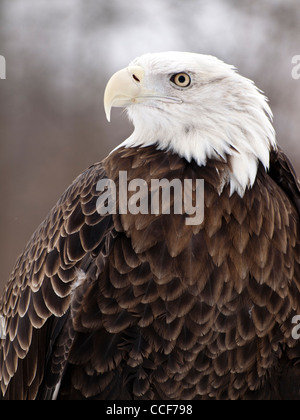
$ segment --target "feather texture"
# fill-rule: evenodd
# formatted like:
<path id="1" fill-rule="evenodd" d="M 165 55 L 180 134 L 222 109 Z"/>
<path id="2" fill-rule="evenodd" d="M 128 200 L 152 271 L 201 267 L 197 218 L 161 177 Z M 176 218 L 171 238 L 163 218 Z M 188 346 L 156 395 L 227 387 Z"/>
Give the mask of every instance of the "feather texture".
<path id="1" fill-rule="evenodd" d="M 227 186 L 220 196 L 216 166 L 221 173 L 224 162 L 208 161 L 206 167 L 200 167 L 168 152 L 157 151 L 154 147 L 117 149 L 101 164 L 95 165 L 81 175 L 66 192 L 33 237 L 17 263 L 0 304 L 0 312 L 7 322 L 7 335 L 0 343 L 0 380 L 3 399 L 52 398 L 55 388 L 60 399 L 119 399 L 123 398 L 226 399 L 300 398 L 300 383 L 297 360 L 300 355 L 300 345 L 291 337 L 292 317 L 299 312 L 300 263 L 299 216 L 299 186 L 289 163 L 281 151 L 272 154 L 270 175 L 260 166 L 255 184 L 242 198 L 236 193 L 231 196 Z M 205 180 L 205 220 L 200 226 L 187 226 L 182 215 L 126 215 L 100 216 L 96 210 L 98 180 L 105 177 L 112 178 L 118 186 L 119 170 L 128 170 L 128 181 L 142 177 L 150 185 L 152 175 L 170 179 L 191 177 Z M 287 385 L 289 378 L 294 383 L 293 387 Z"/>
<path id="2" fill-rule="evenodd" d="M 54 392 L 59 399 L 124 399 L 128 398 L 159 399 L 300 399 L 299 359 L 300 345 L 291 336 L 293 315 L 300 313 L 300 290 L 299 187 L 289 162 L 281 151 L 272 152 L 270 174 L 260 165 L 254 187 L 247 190 L 242 199 L 236 192 L 231 197 L 229 185 L 219 196 L 219 179 L 216 167 L 222 173 L 224 162 L 210 160 L 204 168 L 170 153 L 156 150 L 153 146 L 142 148 L 119 148 L 102 163 L 93 166 L 76 179 L 34 235 L 17 263 L 0 304 L 0 314 L 6 318 L 7 334 L 0 342 L 0 378 L 2 398 L 9 399 L 53 398 Z M 97 180 L 107 177 L 119 183 L 119 170 L 127 170 L 128 180 L 143 178 L 149 186 L 153 175 L 170 180 L 177 178 L 205 179 L 205 218 L 200 226 L 187 226 L 182 215 L 173 214 L 143 215 L 121 214 L 101 216 L 96 212 Z"/>

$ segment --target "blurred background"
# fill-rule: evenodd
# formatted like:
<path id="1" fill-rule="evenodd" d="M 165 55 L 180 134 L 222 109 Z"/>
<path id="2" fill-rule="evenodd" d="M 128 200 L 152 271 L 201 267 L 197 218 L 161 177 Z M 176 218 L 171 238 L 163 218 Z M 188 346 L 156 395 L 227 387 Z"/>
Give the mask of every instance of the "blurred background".
<path id="1" fill-rule="evenodd" d="M 103 94 L 105 85 L 112 73 L 127 65 L 133 58 L 147 52 L 178 50 L 212 54 L 237 67 L 243 75 L 252 79 L 269 98 L 279 143 L 289 155 L 296 169 L 300 175 L 299 113 L 300 105 L 300 81 L 292 78 L 292 58 L 300 53 L 300 13 L 299 0 L 89 0 L 0 0 L 0 55 L 5 56 L 7 79 L 0 82 L 0 294 L 18 256 L 31 235 L 63 192 L 76 176 L 93 163 L 102 159 L 131 133 L 132 128 L 122 113 L 114 109 L 111 125 L 106 122 L 103 107 Z"/>

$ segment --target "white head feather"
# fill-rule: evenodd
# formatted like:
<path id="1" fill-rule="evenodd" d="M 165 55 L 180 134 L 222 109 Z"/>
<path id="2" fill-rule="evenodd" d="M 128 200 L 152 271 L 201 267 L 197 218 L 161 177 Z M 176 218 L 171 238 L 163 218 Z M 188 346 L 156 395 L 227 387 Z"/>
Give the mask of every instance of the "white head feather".
<path id="1" fill-rule="evenodd" d="M 256 178 L 259 161 L 268 170 L 269 164 L 270 149 L 276 148 L 275 133 L 272 124 L 272 113 L 265 97 L 256 87 L 253 82 L 237 73 L 235 68 L 211 56 L 189 53 L 171 52 L 144 55 L 134 60 L 129 66 L 139 66 L 144 70 L 143 85 L 146 89 L 158 92 L 164 97 L 172 97 L 178 100 L 173 102 L 157 98 L 146 98 L 141 102 L 127 105 L 128 116 L 135 126 L 133 134 L 119 146 L 131 147 L 157 144 L 157 148 L 175 152 L 189 161 L 193 159 L 201 166 L 205 165 L 208 159 L 225 159 L 230 156 L 230 167 L 223 185 L 230 184 L 231 193 L 236 191 L 240 196 L 244 195 L 246 188 L 251 188 Z M 171 80 L 173 75 L 181 72 L 187 73 L 191 79 L 191 84 L 185 88 L 177 87 Z"/>

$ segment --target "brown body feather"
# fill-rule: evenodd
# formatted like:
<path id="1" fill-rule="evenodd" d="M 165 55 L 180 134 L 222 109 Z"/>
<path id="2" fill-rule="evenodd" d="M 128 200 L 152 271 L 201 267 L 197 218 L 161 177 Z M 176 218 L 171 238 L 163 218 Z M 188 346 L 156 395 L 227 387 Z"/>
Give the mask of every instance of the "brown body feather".
<path id="1" fill-rule="evenodd" d="M 7 319 L 7 337 L 0 341 L 0 385 L 4 399 L 51 398 L 57 385 L 57 398 L 65 399 L 300 399 L 300 344 L 291 336 L 293 315 L 300 314 L 300 246 L 299 228 L 300 196 L 295 174 L 282 152 L 272 152 L 270 174 L 260 167 L 254 187 L 247 190 L 243 198 L 234 193 L 231 197 L 227 186 L 219 196 L 220 176 L 226 163 L 211 160 L 203 167 L 152 147 L 116 150 L 101 164 L 95 165 L 78 177 L 40 227 L 19 259 L 0 303 L 0 313 Z M 187 226 L 184 215 L 130 215 L 99 216 L 96 203 L 100 193 L 96 191 L 97 180 L 107 177 L 117 182 L 121 170 L 128 171 L 128 181 L 142 177 L 150 186 L 151 179 L 205 179 L 205 216 L 202 225 Z"/>

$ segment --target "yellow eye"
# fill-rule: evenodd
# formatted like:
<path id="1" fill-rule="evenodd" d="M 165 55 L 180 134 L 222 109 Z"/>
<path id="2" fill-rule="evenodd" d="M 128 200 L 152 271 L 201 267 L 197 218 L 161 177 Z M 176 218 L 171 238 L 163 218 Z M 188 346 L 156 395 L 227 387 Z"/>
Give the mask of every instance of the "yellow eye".
<path id="1" fill-rule="evenodd" d="M 172 82 L 178 86 L 183 88 L 188 87 L 191 83 L 191 79 L 189 75 L 185 73 L 180 73 L 173 75 L 171 78 L 171 82 Z"/>

